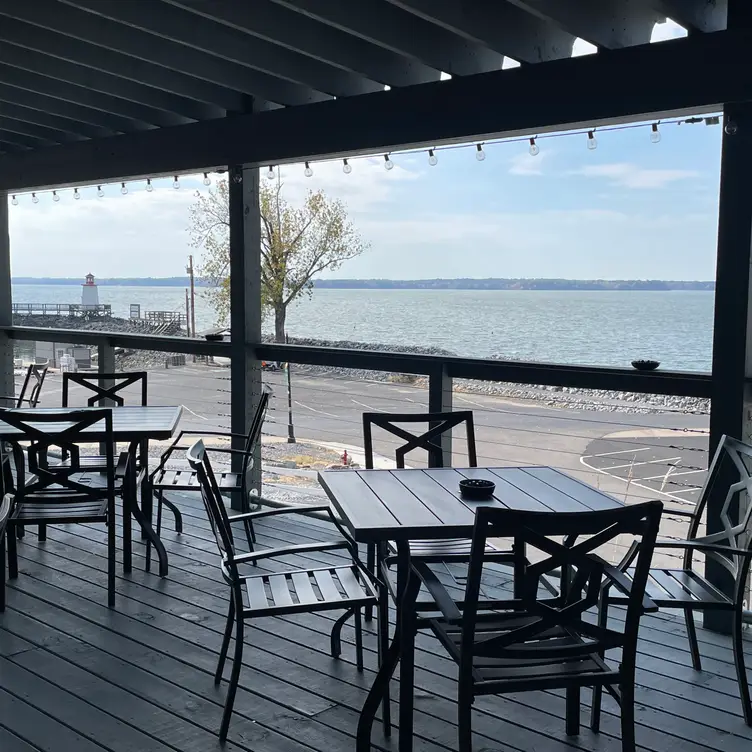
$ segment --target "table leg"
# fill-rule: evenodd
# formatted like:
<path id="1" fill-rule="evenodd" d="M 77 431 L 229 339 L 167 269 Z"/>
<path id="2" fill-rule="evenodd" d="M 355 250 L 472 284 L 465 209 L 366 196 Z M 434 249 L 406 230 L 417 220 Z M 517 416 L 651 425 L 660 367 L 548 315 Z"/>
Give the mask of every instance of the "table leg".
<path id="1" fill-rule="evenodd" d="M 416 623 L 415 604 L 420 588 L 419 580 L 411 575 L 409 542 L 398 542 L 397 570 L 396 623 L 394 636 L 367 697 L 360 715 L 356 739 L 356 752 L 369 752 L 372 726 L 378 707 L 382 703 L 385 690 L 398 664 L 400 664 L 400 677 L 399 748 L 400 752 L 411 752 L 413 739 L 414 650 L 414 642 Z"/>
<path id="2" fill-rule="evenodd" d="M 137 504 L 133 503 L 132 512 L 144 535 L 152 544 L 159 560 L 159 574 L 162 578 L 168 574 L 168 563 L 166 551 L 163 544 Z"/>
<path id="3" fill-rule="evenodd" d="M 145 518 L 151 526 L 152 519 L 153 497 L 148 479 L 149 475 L 149 468 L 148 439 L 139 443 L 139 453 L 140 463 L 144 476 L 144 480 L 141 485 L 141 506 Z M 142 541 L 148 537 L 142 529 Z"/>
<path id="4" fill-rule="evenodd" d="M 122 500 L 123 502 L 123 571 L 129 574 L 132 570 L 132 522 L 131 517 L 133 513 L 132 508 L 134 501 L 134 496 L 135 488 L 132 479 L 130 470 L 123 482 Z"/>

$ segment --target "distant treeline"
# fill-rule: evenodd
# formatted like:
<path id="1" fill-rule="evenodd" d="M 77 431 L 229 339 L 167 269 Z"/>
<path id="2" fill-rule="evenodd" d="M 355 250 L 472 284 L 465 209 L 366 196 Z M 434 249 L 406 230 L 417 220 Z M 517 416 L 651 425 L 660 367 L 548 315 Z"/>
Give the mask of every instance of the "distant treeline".
<path id="1" fill-rule="evenodd" d="M 190 283 L 188 277 L 175 277 L 157 278 L 149 277 L 147 278 L 95 278 L 96 284 L 102 286 L 133 286 L 148 287 L 152 286 L 167 287 L 188 287 Z M 84 281 L 83 277 L 69 278 L 39 277 L 13 277 L 11 283 L 21 285 L 25 284 L 46 285 L 81 285 Z M 196 279 L 196 286 L 206 286 L 202 280 Z"/>
<path id="2" fill-rule="evenodd" d="M 506 279 L 502 278 L 475 279 L 470 278 L 455 279 L 401 280 L 378 279 L 360 280 L 351 279 L 315 280 L 315 287 L 323 289 L 413 289 L 466 290 L 629 290 L 654 291 L 681 290 L 702 290 L 713 291 L 716 284 L 712 281 L 627 280 L 588 280 L 525 278 Z"/>

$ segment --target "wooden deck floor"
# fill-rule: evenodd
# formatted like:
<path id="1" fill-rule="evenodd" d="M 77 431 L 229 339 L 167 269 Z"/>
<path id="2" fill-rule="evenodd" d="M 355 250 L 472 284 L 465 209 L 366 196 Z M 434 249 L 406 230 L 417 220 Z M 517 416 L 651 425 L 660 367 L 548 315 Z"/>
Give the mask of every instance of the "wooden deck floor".
<path id="1" fill-rule="evenodd" d="M 185 497 L 186 529 L 182 537 L 165 533 L 171 569 L 167 579 L 143 572 L 143 545 L 136 543 L 133 575 L 119 578 L 116 610 L 106 609 L 104 530 L 83 526 L 49 529 L 47 542 L 40 544 L 30 532 L 19 547 L 21 574 L 9 587 L 7 612 L 0 615 L 0 751 L 98 752 L 105 749 L 115 752 L 196 752 L 220 748 L 216 738 L 225 688 L 214 688 L 212 677 L 223 626 L 227 590 L 218 575 L 215 550 L 198 500 Z M 260 620 L 247 631 L 244 668 L 227 749 L 259 752 L 351 752 L 359 710 L 375 673 L 375 638 L 371 631 L 366 636 L 366 671 L 360 675 L 354 667 L 353 630 L 345 627 L 343 657 L 335 662 L 327 652 L 332 615 L 306 615 L 288 618 Z M 729 640 L 701 630 L 705 672 L 697 673 L 690 668 L 683 623 L 665 614 L 643 620 L 638 676 L 638 744 L 655 752 L 749 749 L 752 734 L 741 718 Z M 545 752 L 620 750 L 615 706 L 608 704 L 601 735 L 584 728 L 581 736 L 568 739 L 564 733 L 564 699 L 559 692 L 544 692 L 478 700 L 474 718 L 477 751 L 518 750 Z M 433 752 L 456 749 L 454 669 L 428 636 L 419 636 L 416 700 L 416 751 Z M 329 527 L 318 521 L 276 519 L 257 527 L 260 546 L 324 538 Z M 389 743 L 375 726 L 374 747 L 397 750 L 396 735 Z M 307 557 L 306 565 L 332 561 L 326 554 Z"/>

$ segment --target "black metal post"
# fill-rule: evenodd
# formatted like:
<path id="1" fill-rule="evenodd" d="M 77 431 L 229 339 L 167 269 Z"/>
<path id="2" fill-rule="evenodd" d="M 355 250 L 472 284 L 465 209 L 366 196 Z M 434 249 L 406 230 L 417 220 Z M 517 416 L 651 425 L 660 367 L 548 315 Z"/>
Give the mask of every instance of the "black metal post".
<path id="1" fill-rule="evenodd" d="M 245 434 L 249 431 L 252 416 L 261 394 L 261 368 L 253 353 L 252 344 L 261 341 L 261 261 L 258 169 L 231 166 L 228 172 L 229 186 L 230 259 L 231 291 L 231 431 L 237 434 Z M 248 486 L 261 493 L 261 451 L 259 443 L 255 450 Z M 233 457 L 233 470 L 239 472 L 242 456 Z M 243 499 L 232 498 L 232 507 L 242 509 Z M 243 449 L 243 440 L 237 438 L 232 440 L 234 448 Z"/>
<path id="2" fill-rule="evenodd" d="M 287 394 L 288 408 L 288 433 L 287 444 L 295 444 L 296 440 L 294 432 L 292 401 L 291 376 L 291 363 L 285 363 L 286 369 Z M 289 338 L 286 334 L 286 344 L 289 344 Z"/>
<path id="3" fill-rule="evenodd" d="M 752 393 L 746 379 L 752 375 L 752 328 L 750 324 L 750 264 L 752 260 L 752 200 L 750 192 L 752 181 L 752 102 L 725 105 L 721 176 L 714 323 L 712 398 L 710 422 L 710 454 L 714 452 L 722 436 L 726 434 L 749 441 L 752 409 Z M 722 528 L 721 515 L 728 485 L 722 474 L 715 485 L 717 492 L 708 500 L 707 529 L 711 534 Z M 706 564 L 706 575 L 711 582 L 725 593 L 732 594 L 733 580 L 727 571 L 711 560 Z M 731 619 L 727 614 L 705 612 L 704 623 L 709 628 L 726 632 L 730 631 Z"/>
<path id="4" fill-rule="evenodd" d="M 12 305 L 9 226 L 8 215 L 8 194 L 0 190 L 0 328 L 12 325 Z M 7 335 L 0 330 L 0 394 L 15 395 L 14 387 L 13 364 L 13 343 Z"/>
<path id="5" fill-rule="evenodd" d="M 448 412 L 452 410 L 453 402 L 453 396 L 452 391 L 453 381 L 445 365 L 440 365 L 429 373 L 429 413 Z M 443 465 L 447 467 L 452 465 L 452 435 L 450 430 L 438 438 L 442 448 Z"/>

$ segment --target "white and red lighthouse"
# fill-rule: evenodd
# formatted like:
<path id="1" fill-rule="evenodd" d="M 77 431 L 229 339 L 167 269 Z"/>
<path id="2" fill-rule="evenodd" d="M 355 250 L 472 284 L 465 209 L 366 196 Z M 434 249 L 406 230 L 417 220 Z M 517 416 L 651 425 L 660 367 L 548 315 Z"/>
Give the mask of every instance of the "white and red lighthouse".
<path id="1" fill-rule="evenodd" d="M 99 307 L 98 288 L 94 280 L 94 274 L 88 273 L 85 277 L 85 282 L 82 286 L 81 305 L 85 308 L 93 307 L 95 308 Z"/>

